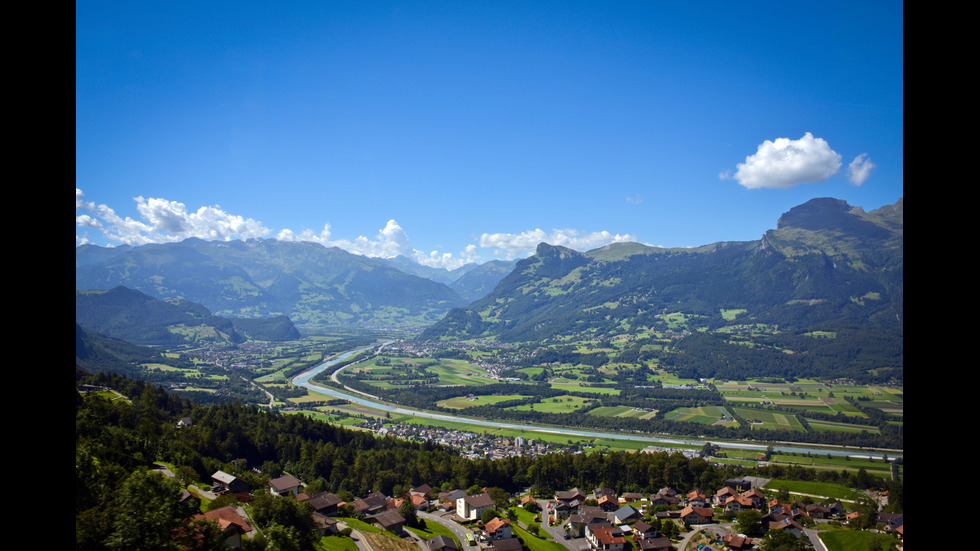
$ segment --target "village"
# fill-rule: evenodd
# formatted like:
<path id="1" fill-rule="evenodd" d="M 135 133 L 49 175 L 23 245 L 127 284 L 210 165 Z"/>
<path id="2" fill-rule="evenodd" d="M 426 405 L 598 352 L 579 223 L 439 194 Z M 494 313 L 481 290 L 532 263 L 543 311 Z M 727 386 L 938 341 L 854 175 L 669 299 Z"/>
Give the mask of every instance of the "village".
<path id="1" fill-rule="evenodd" d="M 750 477 L 725 481 L 725 486 L 710 496 L 697 488 L 682 492 L 666 487 L 653 494 L 627 493 L 618 496 L 611 488 L 597 488 L 586 492 L 577 488 L 556 492 L 550 496 L 532 496 L 529 490 L 520 496 L 501 496 L 499 492 L 478 488 L 437 491 L 426 483 L 398 496 L 387 496 L 377 491 L 346 502 L 326 491 L 307 496 L 303 482 L 288 474 L 269 481 L 267 488 L 250 488 L 235 476 L 219 471 L 212 475 L 212 487 L 204 494 L 215 497 L 230 493 L 247 503 L 254 492 L 269 492 L 283 499 L 293 499 L 308 503 L 321 536 L 337 535 L 353 537 L 361 551 L 379 551 L 367 545 L 358 528 L 347 525 L 355 520 L 418 546 L 423 551 L 524 551 L 536 540 L 546 541 L 572 551 L 676 551 L 737 551 L 759 549 L 760 537 L 749 537 L 739 530 L 745 528 L 743 511 L 754 511 L 754 534 L 781 532 L 818 550 L 826 550 L 813 527 L 826 521 L 844 524 L 856 522 L 860 515 L 847 512 L 840 502 L 808 502 L 773 498 L 759 488 L 767 481 Z M 256 532 L 241 506 L 227 506 L 206 512 L 201 516 L 218 522 L 227 538 L 226 545 L 232 549 L 241 548 L 242 538 L 253 538 Z M 877 531 L 894 533 L 901 543 L 903 532 L 903 516 L 879 513 Z M 440 535 L 427 539 L 406 528 L 417 526 L 435 522 L 449 529 L 453 537 Z"/>
<path id="2" fill-rule="evenodd" d="M 481 458 L 500 459 L 513 456 L 538 457 L 545 454 L 555 452 L 582 453 L 578 445 L 559 446 L 546 442 L 519 436 L 509 438 L 435 426 L 427 426 L 407 423 L 385 424 L 379 419 L 363 423 L 358 427 L 371 431 L 380 436 L 393 436 L 401 439 L 434 443 L 446 446 L 459 451 L 462 456 L 468 458 Z"/>

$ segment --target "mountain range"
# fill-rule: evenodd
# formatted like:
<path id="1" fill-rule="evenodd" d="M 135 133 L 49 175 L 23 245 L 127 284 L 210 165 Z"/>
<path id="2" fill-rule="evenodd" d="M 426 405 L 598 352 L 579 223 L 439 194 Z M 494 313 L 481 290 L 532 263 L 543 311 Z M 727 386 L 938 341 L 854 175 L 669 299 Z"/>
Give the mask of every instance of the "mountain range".
<path id="1" fill-rule="evenodd" d="M 352 326 L 357 327 L 419 328 L 437 321 L 451 308 L 468 302 L 446 284 L 404 272 L 385 260 L 365 257 L 310 242 L 287 242 L 274 240 L 218 241 L 209 242 L 198 239 L 188 239 L 178 243 L 111 248 L 87 245 L 76 248 L 76 290 L 106 290 L 121 286 L 136 290 L 159 300 L 182 300 L 202 305 L 215 315 L 230 318 L 266 318 L 285 315 L 307 333 L 326 327 Z"/>
<path id="2" fill-rule="evenodd" d="M 542 243 L 531 257 L 515 262 L 495 261 L 451 271 L 423 267 L 405 258 L 386 260 L 369 258 L 313 243 L 266 240 L 211 242 L 193 238 L 177 243 L 110 248 L 87 245 L 76 248 L 76 291 L 107 290 L 122 286 L 162 301 L 197 303 L 219 319 L 288 317 L 304 334 L 338 326 L 423 330 L 422 340 L 492 338 L 503 341 L 531 341 L 563 336 L 608 336 L 664 326 L 665 315 L 680 313 L 696 318 L 700 327 L 711 330 L 730 325 L 766 324 L 784 331 L 831 331 L 858 328 L 900 343 L 903 330 L 903 200 L 867 213 L 838 199 L 820 198 L 795 207 L 778 218 L 776 227 L 755 241 L 721 242 L 694 248 L 659 248 L 636 243 L 615 243 L 585 253 Z M 77 301 L 76 319 L 85 314 Z"/>
<path id="3" fill-rule="evenodd" d="M 699 318 L 699 325 L 707 330 L 735 324 L 767 324 L 784 330 L 811 331 L 858 327 L 900 339 L 903 331 L 903 200 L 867 213 L 836 198 L 815 199 L 789 210 L 759 241 L 722 242 L 695 248 L 658 248 L 635 243 L 615 243 L 586 253 L 541 243 L 534 255 L 521 261 L 489 294 L 465 307 L 456 308 L 421 334 L 422 340 L 492 338 L 504 341 L 533 341 L 564 336 L 609 336 L 665 326 L 664 315 L 678 312 Z"/>

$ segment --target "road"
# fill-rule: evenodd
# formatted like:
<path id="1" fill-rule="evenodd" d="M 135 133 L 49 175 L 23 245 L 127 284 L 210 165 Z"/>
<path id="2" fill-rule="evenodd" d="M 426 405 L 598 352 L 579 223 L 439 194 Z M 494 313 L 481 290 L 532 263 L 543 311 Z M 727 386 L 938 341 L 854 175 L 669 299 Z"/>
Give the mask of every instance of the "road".
<path id="1" fill-rule="evenodd" d="M 472 534 L 476 537 L 475 533 L 461 524 L 453 520 L 454 513 L 450 512 L 442 513 L 429 513 L 421 511 L 417 513 L 418 518 L 424 519 L 426 523 L 430 522 L 434 522 L 442 525 L 449 529 L 454 535 L 458 541 L 460 546 L 460 551 L 465 551 L 472 548 L 466 544 L 466 534 Z"/>

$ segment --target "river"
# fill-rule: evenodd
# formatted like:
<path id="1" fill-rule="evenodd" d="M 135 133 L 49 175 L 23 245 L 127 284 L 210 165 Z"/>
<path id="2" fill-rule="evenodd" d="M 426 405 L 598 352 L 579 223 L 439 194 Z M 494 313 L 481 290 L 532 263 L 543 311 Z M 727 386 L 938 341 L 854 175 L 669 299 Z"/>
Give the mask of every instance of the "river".
<path id="1" fill-rule="evenodd" d="M 346 400 L 378 410 L 446 421 L 460 422 L 490 428 L 513 429 L 528 432 L 545 433 L 594 438 L 604 438 L 646 442 L 652 445 L 679 445 L 699 450 L 708 441 L 705 440 L 605 432 L 574 428 L 541 426 L 526 424 L 504 422 L 410 409 L 382 402 L 378 399 L 312 383 L 312 378 L 326 369 L 354 355 L 389 343 L 359 348 L 343 353 L 297 376 L 292 380 L 293 384 L 306 388 L 317 393 Z M 902 457 L 902 453 L 895 450 L 848 450 L 829 448 L 811 448 L 772 443 L 773 450 L 777 452 L 790 453 L 805 453 L 863 458 L 871 456 L 878 458 L 885 454 L 890 458 Z M 764 451 L 771 443 L 758 444 L 745 442 L 710 441 L 712 444 L 730 448 Z"/>

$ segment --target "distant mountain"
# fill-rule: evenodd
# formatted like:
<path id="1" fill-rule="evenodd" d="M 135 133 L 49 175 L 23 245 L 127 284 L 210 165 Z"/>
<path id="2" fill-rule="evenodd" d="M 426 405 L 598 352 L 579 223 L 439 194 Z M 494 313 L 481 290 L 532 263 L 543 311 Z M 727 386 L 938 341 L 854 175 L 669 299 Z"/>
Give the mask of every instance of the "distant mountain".
<path id="1" fill-rule="evenodd" d="M 473 267 L 461 275 L 448 285 L 463 298 L 468 301 L 473 301 L 482 298 L 492 291 L 496 285 L 516 267 L 517 260 L 493 260 Z"/>
<path id="2" fill-rule="evenodd" d="M 203 305 L 215 315 L 232 318 L 264 318 L 285 315 L 300 328 L 311 331 L 333 326 L 416 328 L 425 326 L 441 318 L 449 309 L 467 303 L 446 285 L 400 271 L 381 260 L 355 255 L 337 248 L 327 248 L 315 243 L 256 240 L 223 242 L 189 239 L 179 243 L 159 244 L 113 249 L 91 246 L 76 247 L 76 290 L 105 290 L 124 285 L 161 300 L 181 299 Z"/>
<path id="3" fill-rule="evenodd" d="M 138 378 L 141 374 L 140 364 L 153 363 L 160 363 L 163 358 L 160 352 L 151 348 L 136 345 L 122 340 L 111 338 L 94 331 L 85 329 L 76 323 L 76 371 L 81 370 L 87 373 L 94 373 L 104 371 Z"/>
<path id="4" fill-rule="evenodd" d="M 275 341 L 296 339 L 301 336 L 287 316 L 253 320 L 235 320 L 212 315 L 205 306 L 182 300 L 157 300 L 139 291 L 120 286 L 104 291 L 76 291 L 76 323 L 105 335 L 141 345 L 171 345 L 209 341 L 223 343 L 241 343 L 248 337 L 258 340 Z"/>
<path id="5" fill-rule="evenodd" d="M 520 261 L 490 294 L 464 308 L 456 308 L 420 335 L 423 340 L 490 337 L 505 341 L 535 341 L 565 335 L 602 337 L 661 326 L 663 314 L 679 312 L 700 317 L 708 328 L 732 324 L 722 313 L 736 311 L 739 323 L 766 323 L 786 331 L 857 327 L 900 339 L 903 329 L 903 201 L 868 213 L 837 199 L 815 199 L 790 210 L 759 241 L 722 242 L 691 249 L 664 249 L 632 243 L 617 243 L 584 253 L 542 243 L 532 257 Z"/>
<path id="6" fill-rule="evenodd" d="M 467 302 L 471 302 L 480 298 L 491 292 L 497 283 L 513 270 L 516 264 L 517 260 L 493 260 L 482 264 L 470 263 L 453 270 L 424 266 L 411 259 L 404 256 L 387 259 L 388 263 L 404 272 L 445 284 L 452 289 Z"/>

